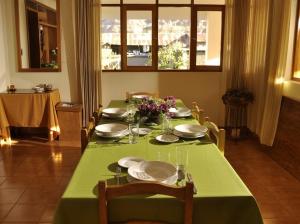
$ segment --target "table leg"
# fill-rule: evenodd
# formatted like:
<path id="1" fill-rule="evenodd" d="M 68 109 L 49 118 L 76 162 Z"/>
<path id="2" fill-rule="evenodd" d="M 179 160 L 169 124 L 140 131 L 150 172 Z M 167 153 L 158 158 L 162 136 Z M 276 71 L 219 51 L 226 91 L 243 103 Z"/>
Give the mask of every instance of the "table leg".
<path id="1" fill-rule="evenodd" d="M 50 130 L 49 129 L 48 136 L 48 141 L 53 141 L 54 139 L 54 131 Z"/>

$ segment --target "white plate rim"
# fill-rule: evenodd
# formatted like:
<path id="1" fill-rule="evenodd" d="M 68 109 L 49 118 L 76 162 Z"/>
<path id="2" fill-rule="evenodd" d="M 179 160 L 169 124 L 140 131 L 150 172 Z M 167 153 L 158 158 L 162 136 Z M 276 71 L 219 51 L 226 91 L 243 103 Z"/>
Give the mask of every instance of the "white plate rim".
<path id="1" fill-rule="evenodd" d="M 159 180 L 155 179 L 146 173 L 145 171 L 141 170 L 141 165 L 145 164 L 143 163 L 159 162 L 164 163 L 170 165 L 176 169 L 172 164 L 166 162 L 160 161 L 145 161 L 140 163 L 139 163 L 136 165 L 129 167 L 127 171 L 130 176 L 138 180 L 143 181 L 147 181 L 162 182 L 160 183 L 171 181 L 169 180 L 173 180 L 173 177 L 176 183 L 177 179 L 177 172 L 173 173 L 175 174 L 169 177 L 164 180 Z M 145 174 L 143 175 L 150 177 L 145 179 L 144 179 L 136 175 L 137 172 L 139 172 Z"/>
<path id="2" fill-rule="evenodd" d="M 118 134 L 121 133 L 127 129 L 128 129 L 128 126 L 124 124 L 118 123 L 108 123 L 104 124 L 101 124 L 96 126 L 95 129 L 97 132 L 107 134 L 114 133 Z M 124 128 L 124 129 L 119 131 L 113 132 L 106 131 L 100 130 L 99 129 L 100 126 L 104 127 L 105 126 L 114 126 L 112 125 L 120 126 Z"/>
<path id="3" fill-rule="evenodd" d="M 124 164 L 124 163 L 129 160 L 135 160 L 133 159 L 138 160 L 140 161 L 138 162 L 136 162 L 136 164 L 140 162 L 146 161 L 140 157 L 130 156 L 126 156 L 128 157 L 124 157 L 118 160 L 118 165 L 124 168 L 128 168 L 131 167 Z"/>
<path id="4" fill-rule="evenodd" d="M 204 137 L 204 136 L 207 134 L 202 132 L 198 134 L 193 136 L 194 135 L 189 135 L 187 136 L 183 134 L 182 133 L 177 131 L 178 130 L 174 130 L 173 133 L 175 135 L 182 138 L 191 139 L 195 139 Z"/>
<path id="5" fill-rule="evenodd" d="M 156 136 L 155 139 L 160 142 L 167 143 L 173 143 L 178 141 L 179 140 L 178 136 L 171 134 L 163 134 Z M 160 137 L 165 136 L 163 135 L 174 136 L 174 140 L 170 141 L 160 139 Z"/>
<path id="6" fill-rule="evenodd" d="M 208 128 L 202 125 L 198 124 L 182 124 L 175 126 L 174 129 L 175 130 L 181 133 L 182 133 L 190 135 L 195 135 L 201 133 L 206 133 L 208 130 Z M 178 129 L 179 127 L 183 127 L 184 126 L 195 126 L 201 128 L 199 129 L 203 129 L 203 130 L 193 133 L 186 133 L 179 130 Z"/>

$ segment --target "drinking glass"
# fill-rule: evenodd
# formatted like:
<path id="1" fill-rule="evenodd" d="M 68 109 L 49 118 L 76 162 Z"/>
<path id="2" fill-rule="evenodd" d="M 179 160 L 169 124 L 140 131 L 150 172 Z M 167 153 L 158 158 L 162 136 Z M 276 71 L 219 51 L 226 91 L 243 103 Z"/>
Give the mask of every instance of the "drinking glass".
<path id="1" fill-rule="evenodd" d="M 135 107 L 133 103 L 129 103 L 131 104 L 127 105 L 127 121 L 130 123 L 134 121 L 135 109 Z"/>
<path id="2" fill-rule="evenodd" d="M 139 134 L 139 123 L 130 123 L 129 126 L 129 144 L 136 144 L 138 140 Z"/>
<path id="3" fill-rule="evenodd" d="M 184 180 L 186 175 L 186 171 L 188 160 L 188 154 L 186 149 L 182 146 L 176 146 L 175 151 L 175 161 L 178 177 L 178 181 L 180 181 Z"/>
<path id="4" fill-rule="evenodd" d="M 162 118 L 162 133 L 167 134 L 171 134 L 172 132 L 172 125 L 169 117 L 167 116 L 169 115 L 164 114 Z"/>

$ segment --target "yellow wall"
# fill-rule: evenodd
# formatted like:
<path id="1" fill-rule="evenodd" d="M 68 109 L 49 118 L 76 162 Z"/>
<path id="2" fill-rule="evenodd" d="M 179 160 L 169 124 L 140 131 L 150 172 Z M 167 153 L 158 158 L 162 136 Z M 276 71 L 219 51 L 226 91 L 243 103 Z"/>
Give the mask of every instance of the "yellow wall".
<path id="1" fill-rule="evenodd" d="M 5 16 L 6 9 L 5 5 L 0 3 L 0 92 L 5 91 L 7 86 L 10 82 L 10 73 L 11 73 L 10 69 L 8 56 L 9 54 L 9 50 L 7 44 L 8 40 L 6 34 L 5 36 L 7 25 L 8 25 L 7 20 Z"/>
<path id="2" fill-rule="evenodd" d="M 14 1 L 10 0 L 0 0 L 0 7 L 6 9 L 1 11 L 1 15 L 5 20 L 1 19 L 0 24 L 3 20 L 5 26 L 1 26 L 0 31 L 0 39 L 2 35 L 4 38 L 3 42 L 4 48 L 1 47 L 0 55 L 0 59 L 5 58 L 5 60 L 0 60 L 4 65 L 0 66 L 0 70 L 6 69 L 6 75 L 8 77 L 10 83 L 15 84 L 16 88 L 31 88 L 40 83 L 51 83 L 56 88 L 60 90 L 62 101 L 79 101 L 78 92 L 75 61 L 74 40 L 75 37 L 74 32 L 74 23 L 73 6 L 73 1 L 69 0 L 61 0 L 61 18 L 61 34 L 62 56 L 62 72 L 40 73 L 21 73 L 17 72 L 16 45 L 16 33 L 15 26 L 14 5 Z M 1 77 L 1 71 L 0 73 L 0 79 Z"/>
<path id="3" fill-rule="evenodd" d="M 159 73 L 155 72 L 149 73 L 111 72 L 106 72 L 102 74 L 102 93 L 103 105 L 106 106 L 111 99 L 125 99 L 125 95 L 126 91 L 139 91 L 158 92 L 161 97 L 171 95 L 181 99 L 190 107 L 193 101 L 197 101 L 211 119 L 219 124 L 223 124 L 224 114 L 224 108 L 221 99 L 221 97 L 224 92 L 224 87 L 223 82 L 224 78 L 224 74 L 220 72 L 163 72 Z"/>

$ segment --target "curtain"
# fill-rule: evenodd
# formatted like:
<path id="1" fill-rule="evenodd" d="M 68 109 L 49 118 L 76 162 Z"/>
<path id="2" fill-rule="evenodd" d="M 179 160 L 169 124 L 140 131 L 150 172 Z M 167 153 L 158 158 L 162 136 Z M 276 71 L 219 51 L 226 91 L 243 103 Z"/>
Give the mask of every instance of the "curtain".
<path id="1" fill-rule="evenodd" d="M 101 78 L 100 41 L 100 0 L 75 0 L 76 28 L 76 54 L 77 70 L 80 83 L 80 87 L 83 109 L 83 126 L 86 126 L 93 112 L 99 107 L 99 103 L 101 98 Z"/>
<path id="2" fill-rule="evenodd" d="M 227 11 L 226 18 L 226 30 L 225 44 L 228 57 L 225 63 L 225 70 L 227 78 L 227 88 L 246 88 L 254 94 L 255 99 L 253 103 L 248 106 L 248 116 L 247 125 L 250 130 L 258 135 L 262 144 L 272 145 L 274 140 L 280 108 L 281 101 L 283 80 L 286 63 L 289 30 L 289 25 L 291 5 L 291 0 L 226 0 Z"/>

